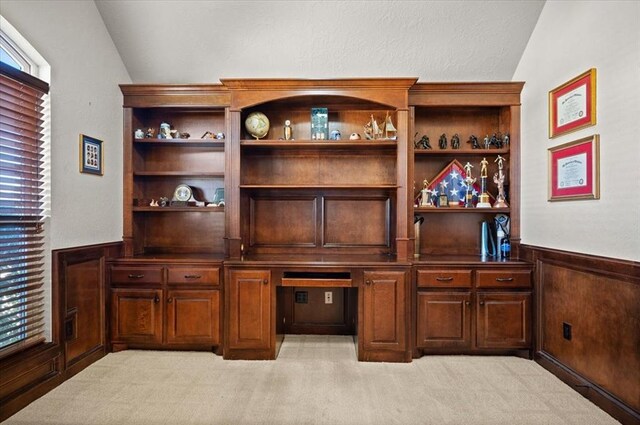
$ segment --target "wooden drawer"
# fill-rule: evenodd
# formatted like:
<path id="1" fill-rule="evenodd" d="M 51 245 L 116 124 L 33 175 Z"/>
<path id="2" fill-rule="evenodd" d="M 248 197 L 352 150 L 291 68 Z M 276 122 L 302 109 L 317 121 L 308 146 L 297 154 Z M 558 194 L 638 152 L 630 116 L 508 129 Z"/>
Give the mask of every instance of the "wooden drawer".
<path id="1" fill-rule="evenodd" d="M 417 270 L 417 287 L 444 287 L 448 288 L 455 287 L 462 287 L 466 288 L 472 286 L 472 271 L 465 269 L 444 269 L 440 270 Z"/>
<path id="2" fill-rule="evenodd" d="M 207 268 L 185 267 L 168 267 L 168 284 L 182 284 L 205 285 L 219 285 L 220 281 L 220 268 Z"/>
<path id="3" fill-rule="evenodd" d="M 162 274 L 163 270 L 162 267 L 129 267 L 115 266 L 111 268 L 110 275 L 112 285 L 113 284 L 129 283 L 142 284 L 162 284 Z"/>
<path id="4" fill-rule="evenodd" d="M 531 287 L 531 270 L 516 269 L 507 269 L 503 270 L 476 270 L 476 286 L 479 288 L 527 288 Z"/>

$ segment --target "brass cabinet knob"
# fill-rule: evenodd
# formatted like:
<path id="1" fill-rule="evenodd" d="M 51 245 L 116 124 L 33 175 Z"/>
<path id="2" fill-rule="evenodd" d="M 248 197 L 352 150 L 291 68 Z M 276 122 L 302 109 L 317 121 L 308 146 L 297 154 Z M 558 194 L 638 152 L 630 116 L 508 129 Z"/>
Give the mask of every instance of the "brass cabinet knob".
<path id="1" fill-rule="evenodd" d="M 465 304 L 468 306 L 470 306 L 471 302 L 470 304 L 470 301 L 466 301 Z"/>
<path id="2" fill-rule="evenodd" d="M 368 279 L 368 280 L 365 281 L 366 286 L 367 285 L 371 285 L 372 283 L 372 281 Z"/>
<path id="3" fill-rule="evenodd" d="M 159 303 L 160 299 L 158 295 L 156 294 L 154 298 L 154 303 Z"/>
<path id="4" fill-rule="evenodd" d="M 133 279 L 140 279 L 144 277 L 144 274 L 130 274 L 129 273 L 128 278 Z"/>
<path id="5" fill-rule="evenodd" d="M 199 279 L 203 276 L 199 275 L 185 275 L 184 278 L 187 279 Z"/>
<path id="6" fill-rule="evenodd" d="M 484 305 L 484 301 L 480 301 L 479 304 L 479 305 L 483 306 Z"/>
<path id="7" fill-rule="evenodd" d="M 265 285 L 269 283 L 267 279 L 265 279 L 261 282 L 264 284 L 265 284 Z"/>
<path id="8" fill-rule="evenodd" d="M 172 303 L 172 299 L 170 296 L 167 300 L 167 303 Z"/>

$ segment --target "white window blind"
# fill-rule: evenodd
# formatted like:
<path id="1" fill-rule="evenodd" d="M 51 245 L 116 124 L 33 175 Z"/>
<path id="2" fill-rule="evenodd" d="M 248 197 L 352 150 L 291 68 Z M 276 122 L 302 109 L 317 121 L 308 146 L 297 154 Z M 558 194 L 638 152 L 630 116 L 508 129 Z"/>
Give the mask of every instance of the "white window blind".
<path id="1" fill-rule="evenodd" d="M 44 341 L 44 244 L 43 223 L 44 219 L 43 196 L 43 108 L 44 98 L 49 89 L 48 84 L 28 74 L 0 62 L 0 356 L 4 356 L 21 348 Z"/>

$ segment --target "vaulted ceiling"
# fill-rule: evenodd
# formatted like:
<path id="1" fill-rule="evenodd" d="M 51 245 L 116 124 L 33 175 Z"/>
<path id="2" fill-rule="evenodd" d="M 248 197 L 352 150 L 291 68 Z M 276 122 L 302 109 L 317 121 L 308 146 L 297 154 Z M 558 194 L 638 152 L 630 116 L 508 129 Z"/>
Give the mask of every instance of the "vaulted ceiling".
<path id="1" fill-rule="evenodd" d="M 202 83 L 217 82 L 219 78 L 250 77 L 333 78 L 376 76 L 417 76 L 423 81 L 494 81 L 511 79 L 544 5 L 543 1 L 206 1 L 95 0 L 99 11 L 134 83 Z"/>

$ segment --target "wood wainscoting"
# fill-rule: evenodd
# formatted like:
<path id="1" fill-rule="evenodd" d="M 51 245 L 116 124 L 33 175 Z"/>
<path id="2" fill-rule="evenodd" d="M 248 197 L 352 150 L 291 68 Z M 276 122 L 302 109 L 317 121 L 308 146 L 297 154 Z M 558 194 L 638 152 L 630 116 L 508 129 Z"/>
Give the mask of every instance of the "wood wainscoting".
<path id="1" fill-rule="evenodd" d="M 51 329 L 52 341 L 15 353 L 0 361 L 0 421 L 4 420 L 80 371 L 106 354 L 105 279 L 105 260 L 121 255 L 122 242 L 111 243 L 69 248 L 52 251 L 51 298 L 51 310 L 52 318 Z"/>
<path id="2" fill-rule="evenodd" d="M 529 246 L 522 246 L 523 254 L 536 265 L 536 357 L 536 361 L 549 370 L 580 393 L 623 423 L 640 423 L 640 263 Z"/>

